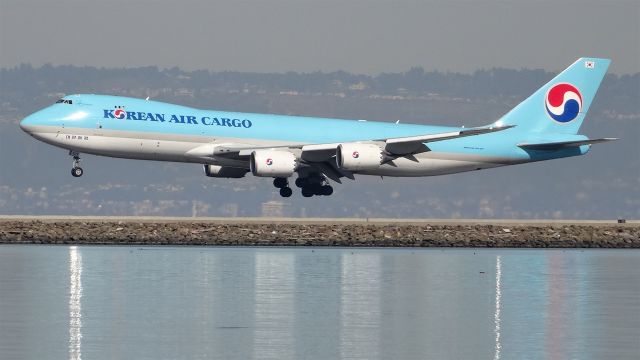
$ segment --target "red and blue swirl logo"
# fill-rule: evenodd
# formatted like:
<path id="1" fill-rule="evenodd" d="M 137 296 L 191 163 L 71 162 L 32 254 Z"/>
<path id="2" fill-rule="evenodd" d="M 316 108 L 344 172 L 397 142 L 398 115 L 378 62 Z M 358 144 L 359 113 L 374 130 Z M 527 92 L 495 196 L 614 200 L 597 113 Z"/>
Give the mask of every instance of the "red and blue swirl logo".
<path id="1" fill-rule="evenodd" d="M 114 117 L 117 119 L 124 119 L 126 114 L 124 110 L 120 109 L 116 109 L 113 113 Z"/>
<path id="2" fill-rule="evenodd" d="M 554 120 L 561 123 L 567 123 L 575 119 L 581 111 L 582 105 L 582 97 L 580 91 L 573 85 L 566 83 L 561 83 L 554 85 L 549 89 L 545 98 L 545 104 L 548 115 Z"/>

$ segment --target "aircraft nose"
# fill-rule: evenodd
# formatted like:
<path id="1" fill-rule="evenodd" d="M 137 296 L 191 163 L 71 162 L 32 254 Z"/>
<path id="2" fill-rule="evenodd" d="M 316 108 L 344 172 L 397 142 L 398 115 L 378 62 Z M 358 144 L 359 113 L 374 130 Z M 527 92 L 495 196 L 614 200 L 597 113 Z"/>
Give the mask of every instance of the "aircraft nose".
<path id="1" fill-rule="evenodd" d="M 43 119 L 45 119 L 46 109 L 41 110 L 26 116 L 19 124 L 20 128 L 27 133 L 31 134 L 35 129 L 38 124 L 42 123 Z"/>
<path id="2" fill-rule="evenodd" d="M 33 118 L 33 114 L 24 118 L 19 124 L 20 128 L 25 132 L 30 133 L 31 127 L 32 129 Z"/>

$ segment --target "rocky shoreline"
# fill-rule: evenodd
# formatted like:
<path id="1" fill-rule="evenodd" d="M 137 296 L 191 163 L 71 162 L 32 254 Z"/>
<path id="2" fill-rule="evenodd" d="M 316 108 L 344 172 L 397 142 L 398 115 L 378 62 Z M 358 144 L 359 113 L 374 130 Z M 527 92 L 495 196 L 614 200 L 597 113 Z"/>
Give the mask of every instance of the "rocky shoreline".
<path id="1" fill-rule="evenodd" d="M 227 246 L 320 246 L 387 247 L 499 247 L 522 248 L 640 248 L 640 224 L 587 224 L 575 223 L 524 224 L 486 223 L 471 224 L 387 223 L 355 223 L 303 222 L 297 223 L 239 222 L 225 223 L 202 221 L 87 221 L 65 220 L 51 221 L 29 220 L 10 220 L 0 222 L 0 244 L 75 244 L 104 245 L 204 245 Z"/>

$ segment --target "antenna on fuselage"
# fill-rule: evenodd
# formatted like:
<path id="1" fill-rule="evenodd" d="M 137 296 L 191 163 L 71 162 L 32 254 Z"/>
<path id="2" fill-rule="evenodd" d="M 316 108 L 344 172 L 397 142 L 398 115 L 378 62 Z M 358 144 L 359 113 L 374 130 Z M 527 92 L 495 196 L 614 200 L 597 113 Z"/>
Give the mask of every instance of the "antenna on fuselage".
<path id="1" fill-rule="evenodd" d="M 145 100 L 148 101 L 150 97 L 148 95 Z"/>

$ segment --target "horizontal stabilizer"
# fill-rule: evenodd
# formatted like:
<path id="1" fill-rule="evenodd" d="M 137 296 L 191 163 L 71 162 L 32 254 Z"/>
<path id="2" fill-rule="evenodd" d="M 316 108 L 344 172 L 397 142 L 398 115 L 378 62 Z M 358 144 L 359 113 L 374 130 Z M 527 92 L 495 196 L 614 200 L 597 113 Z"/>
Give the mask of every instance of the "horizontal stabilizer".
<path id="1" fill-rule="evenodd" d="M 591 139 L 572 141 L 557 142 L 537 143 L 522 143 L 517 145 L 523 149 L 538 150 L 555 150 L 563 148 L 572 147 L 578 147 L 584 145 L 589 145 L 593 144 L 618 140 L 618 138 L 603 138 L 599 139 Z"/>

